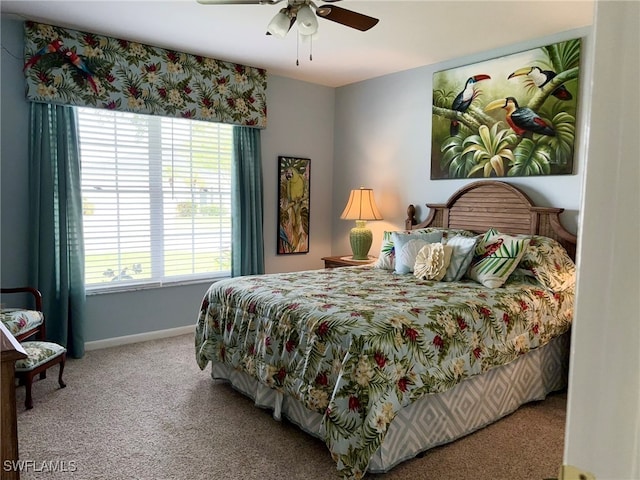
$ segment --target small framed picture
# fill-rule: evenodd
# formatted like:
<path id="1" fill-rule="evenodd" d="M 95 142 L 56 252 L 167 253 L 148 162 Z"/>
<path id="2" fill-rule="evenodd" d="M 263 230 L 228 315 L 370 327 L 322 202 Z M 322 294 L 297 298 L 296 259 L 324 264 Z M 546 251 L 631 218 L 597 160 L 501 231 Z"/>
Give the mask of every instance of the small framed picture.
<path id="1" fill-rule="evenodd" d="M 284 156 L 278 156 L 278 177 L 279 181 L 278 200 L 278 229 L 277 254 L 296 254 L 309 252 L 310 198 L 310 159 Z"/>

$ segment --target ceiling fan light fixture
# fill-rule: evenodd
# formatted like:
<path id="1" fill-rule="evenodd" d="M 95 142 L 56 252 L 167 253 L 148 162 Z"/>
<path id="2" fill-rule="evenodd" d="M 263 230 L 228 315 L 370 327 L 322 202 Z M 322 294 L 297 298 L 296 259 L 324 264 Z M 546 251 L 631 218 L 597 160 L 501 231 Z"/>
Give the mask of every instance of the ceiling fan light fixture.
<path id="1" fill-rule="evenodd" d="M 299 36 L 303 43 L 308 43 L 312 41 L 314 41 L 315 42 L 320 36 L 318 32 L 315 32 L 317 33 L 311 35 L 307 35 L 299 34 Z"/>
<path id="2" fill-rule="evenodd" d="M 291 19 L 287 8 L 282 8 L 273 18 L 270 22 L 267 28 L 268 33 L 275 36 L 279 38 L 284 38 L 288 32 L 290 28 L 291 24 Z"/>
<path id="3" fill-rule="evenodd" d="M 298 10 L 297 15 L 297 27 L 300 34 L 305 35 L 312 35 L 316 33 L 318 29 L 318 22 L 316 16 L 308 4 L 306 4 L 301 6 Z"/>

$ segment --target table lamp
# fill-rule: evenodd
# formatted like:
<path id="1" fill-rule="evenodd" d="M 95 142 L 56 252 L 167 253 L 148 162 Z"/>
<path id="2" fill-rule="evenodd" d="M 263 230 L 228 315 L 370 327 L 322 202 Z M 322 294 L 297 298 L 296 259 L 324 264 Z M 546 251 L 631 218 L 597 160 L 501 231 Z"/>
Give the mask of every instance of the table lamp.
<path id="1" fill-rule="evenodd" d="M 353 260 L 367 260 L 373 237 L 371 230 L 365 227 L 367 220 L 382 220 L 382 216 L 377 207 L 374 198 L 373 190 L 368 188 L 361 187 L 360 189 L 351 190 L 348 202 L 340 217 L 342 219 L 351 220 L 355 220 L 356 226 L 350 230 L 350 242 L 353 255 Z"/>

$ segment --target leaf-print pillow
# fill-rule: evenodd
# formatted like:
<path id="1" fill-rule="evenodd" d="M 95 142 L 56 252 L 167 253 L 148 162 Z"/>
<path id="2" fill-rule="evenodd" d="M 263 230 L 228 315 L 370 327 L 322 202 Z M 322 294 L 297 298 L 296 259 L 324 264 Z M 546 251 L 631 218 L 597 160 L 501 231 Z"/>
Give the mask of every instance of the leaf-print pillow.
<path id="1" fill-rule="evenodd" d="M 535 277 L 543 286 L 554 292 L 559 292 L 572 287 L 575 283 L 576 271 L 575 264 L 561 244 L 555 240 L 548 237 L 540 236 L 533 236 L 530 243 L 523 256 L 520 262 L 519 267 Z"/>
<path id="2" fill-rule="evenodd" d="M 377 259 L 373 266 L 376 268 L 388 270 L 393 270 L 395 267 L 395 251 L 393 242 L 391 238 L 392 231 L 384 231 L 382 240 L 381 249 Z"/>
<path id="3" fill-rule="evenodd" d="M 489 288 L 497 288 L 503 285 L 511 273 L 515 270 L 523 256 L 530 242 L 530 238 L 518 237 L 502 234 L 492 228 L 484 234 L 479 241 L 468 274 L 470 278 Z"/>

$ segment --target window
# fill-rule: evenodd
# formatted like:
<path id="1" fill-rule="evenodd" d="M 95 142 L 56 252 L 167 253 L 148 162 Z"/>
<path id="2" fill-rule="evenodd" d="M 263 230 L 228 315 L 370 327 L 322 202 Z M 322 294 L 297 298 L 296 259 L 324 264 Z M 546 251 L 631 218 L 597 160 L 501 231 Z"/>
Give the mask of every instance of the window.
<path id="1" fill-rule="evenodd" d="M 231 263 L 231 181 L 232 127 L 228 125 L 78 107 L 78 123 L 81 159 L 86 286 L 88 290 L 123 288 L 205 279 L 229 274 Z"/>

